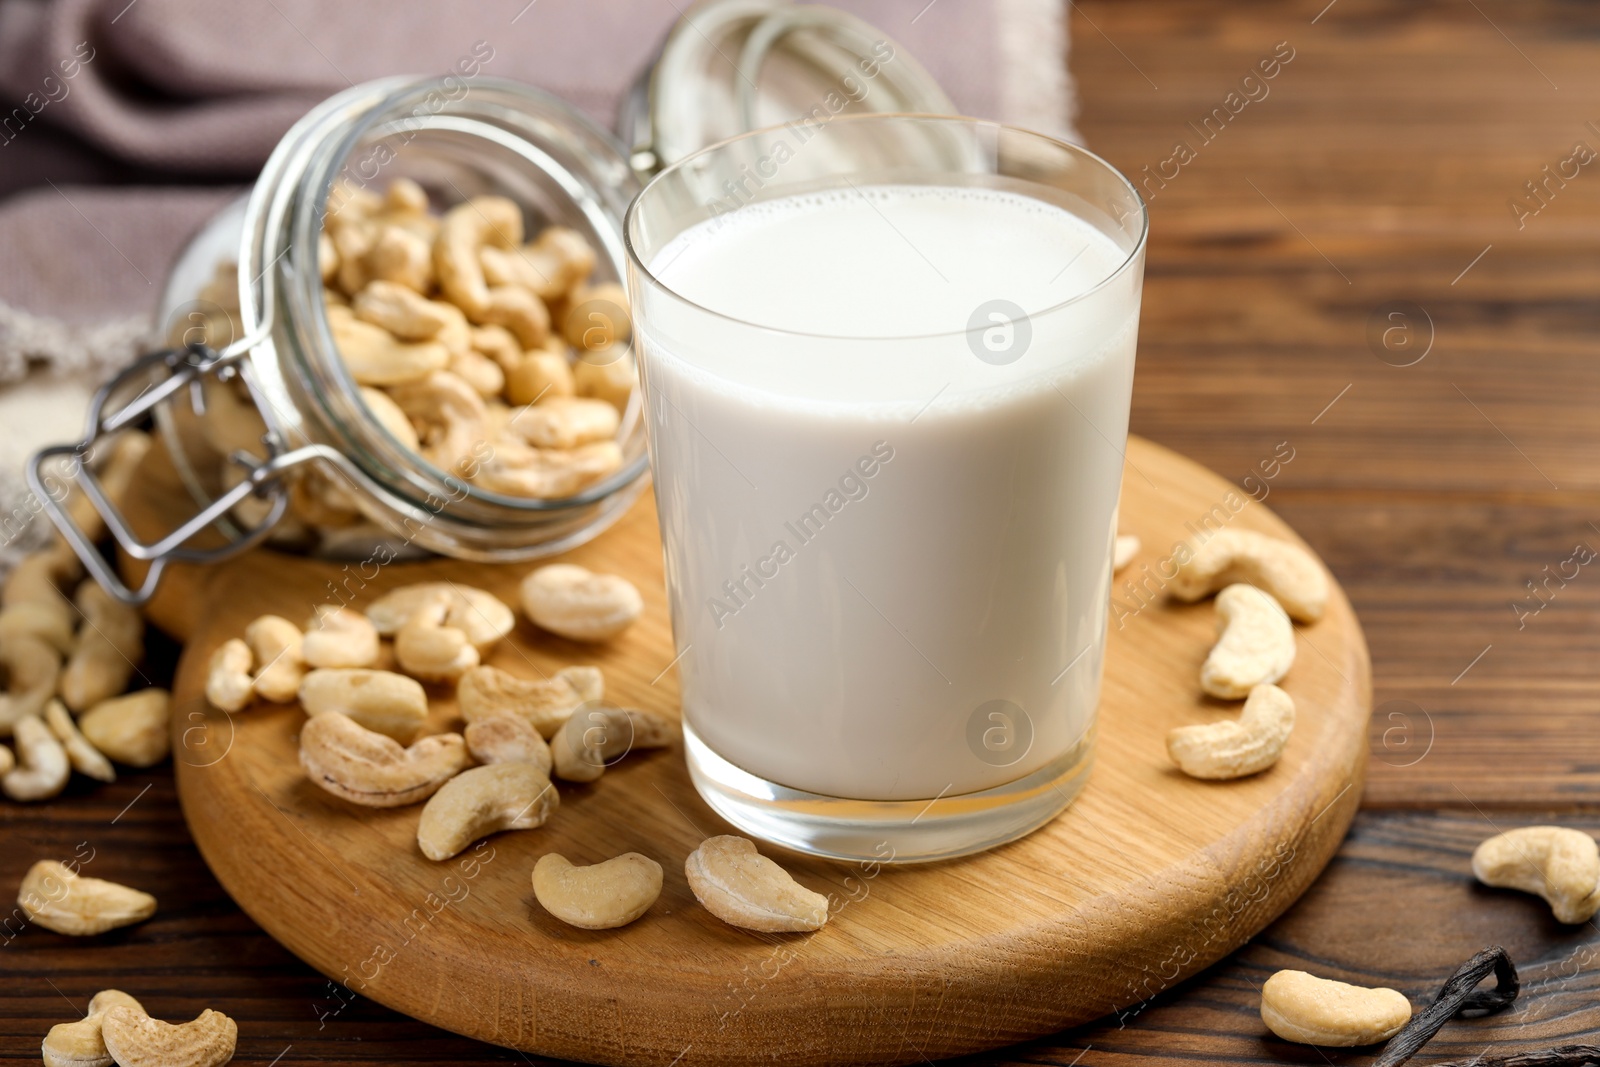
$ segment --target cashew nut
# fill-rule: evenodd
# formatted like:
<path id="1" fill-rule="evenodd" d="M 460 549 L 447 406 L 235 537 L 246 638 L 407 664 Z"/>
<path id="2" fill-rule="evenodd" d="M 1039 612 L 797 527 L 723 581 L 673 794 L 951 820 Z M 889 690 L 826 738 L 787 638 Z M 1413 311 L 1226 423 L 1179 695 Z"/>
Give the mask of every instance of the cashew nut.
<path id="1" fill-rule="evenodd" d="M 425 804 L 416 834 L 420 849 L 430 860 L 439 861 L 450 859 L 479 838 L 502 831 L 535 828 L 544 824 L 559 805 L 559 795 L 544 772 L 531 762 L 508 762 L 472 768 L 447 781 Z"/>
<path id="2" fill-rule="evenodd" d="M 14 723 L 17 766 L 0 778 L 0 788 L 14 801 L 28 801 L 46 799 L 58 795 L 66 786 L 70 773 L 70 764 L 65 750 L 42 720 L 30 714 Z"/>
<path id="3" fill-rule="evenodd" d="M 469 342 L 472 349 L 492 359 L 505 371 L 510 371 L 523 357 L 523 349 L 515 337 L 504 327 L 489 325 L 470 328 L 469 333 Z"/>
<path id="4" fill-rule="evenodd" d="M 404 748 L 394 739 L 361 726 L 343 713 L 330 712 L 311 716 L 301 729 L 299 755 L 301 764 L 313 782 L 334 795 L 357 804 L 383 808 L 409 805 L 429 797 L 466 764 L 465 743 L 458 733 L 427 736 Z"/>
<path id="5" fill-rule="evenodd" d="M 506 368 L 506 396 L 512 403 L 520 405 L 536 404 L 542 400 L 573 396 L 577 388 L 573 369 L 564 355 L 541 349 L 534 349 L 521 354 Z"/>
<path id="6" fill-rule="evenodd" d="M 452 352 L 448 371 L 465 381 L 486 401 L 496 400 L 505 389 L 506 381 L 505 372 L 495 360 L 473 349 L 460 352 Z"/>
<path id="7" fill-rule="evenodd" d="M 76 643 L 71 621 L 63 617 L 52 605 L 30 601 L 22 601 L 0 609 L 0 646 L 24 637 L 41 640 L 64 655 L 72 651 Z"/>
<path id="8" fill-rule="evenodd" d="M 512 200 L 496 196 L 479 196 L 450 208 L 442 218 L 433 248 L 434 264 L 439 285 L 445 296 L 474 319 L 481 316 L 490 303 L 490 291 L 479 256 L 479 248 L 488 245 L 510 250 L 522 244 L 523 220 L 520 208 Z"/>
<path id="9" fill-rule="evenodd" d="M 38 638 L 23 634 L 0 645 L 0 668 L 4 669 L 10 691 L 0 697 L 0 736 L 7 736 L 20 719 L 41 714 L 46 703 L 55 694 L 61 667 L 61 656 L 53 646 Z"/>
<path id="10" fill-rule="evenodd" d="M 1251 690 L 1238 719 L 1175 728 L 1168 733 L 1167 746 L 1171 759 L 1186 774 L 1195 778 L 1214 780 L 1232 779 L 1257 773 L 1270 767 L 1280 758 L 1294 724 L 1295 710 L 1292 698 L 1276 685 L 1263 684 Z"/>
<path id="11" fill-rule="evenodd" d="M 602 441 L 567 450 L 535 449 L 503 439 L 495 443 L 493 456 L 481 464 L 472 480 L 487 490 L 509 496 L 537 499 L 562 499 L 574 496 L 620 469 L 623 459 L 621 448 L 615 441 Z"/>
<path id="12" fill-rule="evenodd" d="M 395 636 L 394 643 L 395 659 L 401 670 L 415 678 L 433 682 L 453 682 L 480 663 L 480 655 L 464 631 L 444 623 L 450 609 L 445 602 L 434 602 L 413 613 Z"/>
<path id="13" fill-rule="evenodd" d="M 745 837 L 726 835 L 706 839 L 686 860 L 685 871 L 690 888 L 703 906 L 719 919 L 735 926 L 767 933 L 819 930 L 829 918 L 828 898 L 805 888 L 775 862 L 758 854 L 754 843 Z"/>
<path id="14" fill-rule="evenodd" d="M 30 920 L 47 929 L 69 936 L 90 936 L 146 920 L 155 913 L 157 902 L 150 894 L 109 881 L 81 876 L 73 869 L 57 861 L 41 860 L 29 868 L 19 890 L 18 904 Z"/>
<path id="15" fill-rule="evenodd" d="M 525 408 L 511 422 L 511 428 L 536 448 L 567 449 L 615 437 L 620 423 L 619 411 L 605 400 L 577 397 L 551 397 L 537 405 Z"/>
<path id="16" fill-rule="evenodd" d="M 643 600 L 635 586 L 620 576 L 596 574 L 582 567 L 570 564 L 554 564 L 535 569 L 524 580 L 520 588 L 522 604 L 529 618 L 540 627 L 573 640 L 594 642 L 607 640 L 621 634 L 643 611 Z"/>
<path id="17" fill-rule="evenodd" d="M 1391 988 L 1368 988 L 1316 977 L 1302 970 L 1282 970 L 1272 975 L 1262 986 L 1261 1016 L 1268 1029 L 1281 1038 L 1291 1042 L 1328 1047 L 1349 1047 L 1374 1044 L 1387 1040 L 1404 1027 L 1411 1017 L 1411 1005 L 1403 994 Z"/>
<path id="18" fill-rule="evenodd" d="M 79 1021 L 53 1025 L 42 1042 L 42 1056 L 45 1067 L 112 1067 L 113 1059 L 105 1045 L 102 1033 L 102 1017 L 111 1007 L 122 1006 L 143 1014 L 145 1009 L 134 997 L 115 989 L 100 991 L 90 1000 L 86 1017 Z"/>
<path id="19" fill-rule="evenodd" d="M 94 747 L 118 763 L 138 768 L 150 767 L 166 758 L 170 749 L 170 694 L 164 689 L 152 688 L 98 703 L 79 718 L 79 729 Z"/>
<path id="20" fill-rule="evenodd" d="M 526 720 L 543 738 L 551 738 L 565 724 L 579 706 L 589 701 L 599 700 L 603 694 L 603 679 L 598 667 L 566 667 L 546 680 L 524 680 L 497 667 L 481 666 L 463 673 L 457 688 L 458 709 L 468 723 L 505 716 Z"/>
<path id="21" fill-rule="evenodd" d="M 15 757 L 11 749 L 3 745 L 0 745 L 0 776 L 3 776 L 11 771 L 15 766 Z"/>
<path id="22" fill-rule="evenodd" d="M 1138 554 L 1141 548 L 1141 540 L 1135 535 L 1119 535 L 1115 538 L 1113 554 L 1113 573 L 1119 572 L 1127 566 Z"/>
<path id="23" fill-rule="evenodd" d="M 594 251 L 579 233 L 563 227 L 549 227 L 539 234 L 535 241 L 513 252 L 487 246 L 480 250 L 480 262 L 489 284 L 516 284 L 525 286 L 547 301 L 561 297 L 587 277 L 597 261 Z"/>
<path id="24" fill-rule="evenodd" d="M 480 653 L 486 653 L 511 631 L 515 623 L 513 612 L 498 598 L 484 590 L 451 582 L 428 582 L 399 587 L 384 595 L 367 607 L 366 613 L 381 636 L 393 637 L 417 613 L 436 603 L 443 603 L 447 609 L 444 624 L 462 631 Z"/>
<path id="25" fill-rule="evenodd" d="M 595 930 L 621 927 L 639 918 L 660 896 L 664 871 L 659 863 L 636 852 L 629 852 L 590 866 L 576 866 L 560 854 L 550 853 L 540 858 L 533 869 L 532 882 L 535 897 L 548 912 L 563 922 L 579 928 Z"/>
<path id="26" fill-rule="evenodd" d="M 1541 896 L 1551 907 L 1557 921 L 1572 924 L 1588 922 L 1600 909 L 1600 849 L 1588 834 L 1569 828 L 1554 826 L 1527 826 L 1499 834 L 1480 843 L 1472 858 L 1473 873 L 1484 885 L 1515 889 Z"/>
<path id="27" fill-rule="evenodd" d="M 1183 601 L 1196 601 L 1230 584 L 1247 583 L 1270 593 L 1296 621 L 1315 622 L 1325 611 L 1329 588 L 1327 576 L 1315 557 L 1295 543 L 1246 530 L 1227 528 L 1217 531 L 1201 543 L 1186 546 L 1191 554 L 1179 561 L 1178 571 L 1169 586 L 1174 596 Z"/>
<path id="28" fill-rule="evenodd" d="M 390 671 L 351 668 L 313 670 L 306 675 L 300 687 L 299 699 L 308 717 L 335 712 L 342 713 L 364 728 L 390 737 L 403 744 L 409 743 L 423 726 L 428 715 L 428 701 L 423 687 L 414 679 Z"/>
<path id="29" fill-rule="evenodd" d="M 64 653 L 69 650 L 78 619 L 77 613 L 62 588 L 71 588 L 82 576 L 82 566 L 76 554 L 59 541 L 55 548 L 31 554 L 17 563 L 6 580 L 0 602 L 8 610 L 23 604 L 34 605 L 34 613 L 52 616 L 53 620 L 33 633 L 40 635 L 48 634 L 51 643 Z"/>
<path id="30" fill-rule="evenodd" d="M 1225 700 L 1243 697 L 1258 685 L 1275 683 L 1285 676 L 1295 659 L 1296 647 L 1293 626 L 1288 616 L 1271 595 L 1251 585 L 1233 584 L 1222 590 L 1216 597 L 1215 604 L 1220 636 L 1204 663 L 1201 672 L 1201 689 L 1208 694 Z"/>
<path id="31" fill-rule="evenodd" d="M 550 335 L 550 314 L 543 301 L 529 289 L 518 285 L 501 285 L 488 288 L 488 302 L 480 313 L 473 317 L 481 324 L 501 326 L 509 330 L 523 347 L 531 349 L 540 347 Z"/>
<path id="32" fill-rule="evenodd" d="M 254 682 L 255 692 L 264 699 L 277 703 L 286 703 L 294 700 L 305 671 L 303 655 L 303 634 L 297 626 L 280 616 L 264 615 L 254 620 L 246 627 L 244 638 L 251 651 L 257 667 Z"/>
<path id="33" fill-rule="evenodd" d="M 236 712 L 248 705 L 255 695 L 255 682 L 251 673 L 255 659 L 248 646 L 242 639 L 234 638 L 226 641 L 214 651 L 208 665 L 205 693 L 210 703 L 224 712 Z"/>
<path id="34" fill-rule="evenodd" d="M 84 621 L 69 659 L 59 681 L 59 693 L 69 708 L 81 710 L 125 691 L 143 653 L 144 624 L 139 611 L 114 598 L 95 581 L 89 580 L 80 585 L 75 599 Z"/>
<path id="35" fill-rule="evenodd" d="M 420 440 L 415 428 L 404 412 L 387 393 L 373 387 L 363 386 L 358 390 L 372 417 L 391 434 L 403 447 L 412 452 L 420 452 Z"/>
<path id="36" fill-rule="evenodd" d="M 666 747 L 677 733 L 676 724 L 663 716 L 645 710 L 595 706 L 586 708 L 571 716 L 550 741 L 554 773 L 567 781 L 586 782 L 597 780 L 608 766 L 615 763 L 631 751 Z"/>
<path id="37" fill-rule="evenodd" d="M 366 270 L 350 272 L 349 280 L 354 283 L 380 281 L 402 285 L 419 293 L 428 291 L 433 285 L 435 274 L 430 245 L 426 238 L 399 225 L 381 226 L 359 265 Z"/>
<path id="38" fill-rule="evenodd" d="M 508 762 L 531 762 L 548 775 L 552 769 L 552 758 L 549 746 L 534 727 L 524 718 L 508 715 L 499 715 L 470 722 L 465 726 L 464 737 L 468 750 L 479 763 L 487 765 Z"/>
<path id="39" fill-rule="evenodd" d="M 368 668 L 379 659 L 380 639 L 375 627 L 364 614 L 342 607 L 327 604 L 318 606 L 313 617 L 307 624 L 301 647 L 301 656 L 305 665 L 314 668 Z"/>
<path id="40" fill-rule="evenodd" d="M 328 308 L 328 321 L 334 342 L 341 358 L 354 379 L 361 385 L 393 386 L 420 380 L 448 365 L 449 353 L 444 345 L 435 341 L 403 342 L 384 329 L 356 318 L 349 310 L 334 306 Z"/>
<path id="41" fill-rule="evenodd" d="M 483 398 L 468 382 L 450 371 L 438 370 L 421 380 L 392 388 L 390 395 L 416 428 L 421 442 L 420 455 L 441 469 L 455 473 L 465 473 L 474 461 L 475 451 L 486 436 L 486 410 Z"/>
<path id="42" fill-rule="evenodd" d="M 637 384 L 633 357 L 625 346 L 615 345 L 611 347 L 584 351 L 572 367 L 576 395 L 599 399 L 608 402 L 620 412 L 626 410 L 631 395 Z"/>
<path id="43" fill-rule="evenodd" d="M 115 772 L 109 760 L 83 736 L 64 704 L 58 700 L 50 700 L 45 709 L 44 721 L 54 736 L 62 745 L 72 768 L 85 776 L 104 782 L 115 781 Z"/>
<path id="44" fill-rule="evenodd" d="M 451 322 L 450 305 L 429 300 L 414 288 L 388 281 L 374 280 L 352 298 L 350 306 L 356 318 L 383 329 L 402 341 L 415 342 L 433 340 Z"/>
<path id="45" fill-rule="evenodd" d="M 125 1005 L 107 1009 L 102 1018 L 101 1030 L 106 1047 L 120 1067 L 219 1067 L 232 1059 L 237 1041 L 237 1026 L 230 1017 L 207 1008 L 195 1020 L 177 1025 L 154 1019 Z"/>
<path id="46" fill-rule="evenodd" d="M 594 286 L 582 286 L 572 292 L 561 332 L 569 343 L 577 349 L 599 349 L 628 341 L 631 335 L 628 297 L 622 286 L 614 282 L 607 282 Z"/>

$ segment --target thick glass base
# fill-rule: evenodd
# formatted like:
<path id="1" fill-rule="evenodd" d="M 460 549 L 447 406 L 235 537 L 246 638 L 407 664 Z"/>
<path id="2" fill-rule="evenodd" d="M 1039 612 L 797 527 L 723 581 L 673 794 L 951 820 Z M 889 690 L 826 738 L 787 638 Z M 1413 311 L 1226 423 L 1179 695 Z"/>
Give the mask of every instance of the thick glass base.
<path id="1" fill-rule="evenodd" d="M 1029 834 L 1066 808 L 1085 784 L 1093 762 L 1093 731 L 1064 755 L 1023 778 L 982 791 L 911 801 L 863 801 L 826 796 L 788 788 L 750 774 L 719 756 L 685 722 L 683 729 L 687 761 L 693 782 L 703 799 L 726 820 L 755 837 L 807 854 L 848 861 L 911 863 L 947 859 L 979 852 Z"/>

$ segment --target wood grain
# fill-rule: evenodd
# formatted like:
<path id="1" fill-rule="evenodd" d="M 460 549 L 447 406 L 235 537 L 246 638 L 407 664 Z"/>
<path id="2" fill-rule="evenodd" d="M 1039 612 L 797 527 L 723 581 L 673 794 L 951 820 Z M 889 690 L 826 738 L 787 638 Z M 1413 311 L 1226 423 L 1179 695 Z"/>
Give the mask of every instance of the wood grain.
<path id="1" fill-rule="evenodd" d="M 1385 980 L 1418 998 L 1472 950 L 1504 941 L 1530 977 L 1524 1015 L 1452 1025 L 1414 1061 L 1421 1066 L 1484 1049 L 1528 1048 L 1597 1036 L 1595 929 L 1556 927 L 1534 900 L 1472 886 L 1465 853 L 1491 826 L 1557 820 L 1599 833 L 1600 782 L 1595 633 L 1600 631 L 1600 580 L 1590 567 L 1521 632 L 1509 607 L 1530 579 L 1581 539 L 1596 547 L 1600 390 L 1593 377 L 1600 346 L 1600 178 L 1587 170 L 1521 231 L 1506 200 L 1580 137 L 1600 148 L 1586 122 L 1600 122 L 1600 10 L 1561 0 L 1289 0 L 1078 0 L 1070 6 L 1078 123 L 1091 147 L 1131 174 L 1168 156 L 1174 140 L 1281 39 L 1298 52 L 1271 90 L 1153 201 L 1133 428 L 1239 482 L 1284 439 L 1298 450 L 1266 500 L 1317 549 L 1348 591 L 1371 643 L 1377 709 L 1364 812 L 1339 855 L 1298 904 L 1238 953 L 1128 1015 L 972 1059 L 981 1064 L 1366 1063 L 1365 1050 L 1317 1052 L 1265 1040 L 1253 990 L 1280 962 L 1355 979 Z M 361 999 L 345 1002 L 234 907 L 203 865 L 185 830 L 165 768 L 27 809 L 0 803 L 0 885 L 15 885 L 30 860 L 94 841 L 108 875 L 142 879 L 164 902 L 156 919 L 94 947 L 33 929 L 0 948 L 0 1061 L 37 1063 L 39 1037 L 105 985 L 140 985 L 161 1015 L 179 1019 L 213 1005 L 241 1021 L 240 1063 L 390 1065 L 554 1062 L 457 1038 Z M 1371 310 L 1394 298 L 1420 302 L 1435 319 L 1438 345 L 1412 369 L 1380 364 L 1366 343 Z M 1382 709 L 1403 698 L 1431 715 L 1437 742 L 1420 763 L 1414 759 Z M 1319 247 L 1351 278 L 1348 286 L 1315 251 Z M 1557 484 L 1545 484 L 1518 448 Z"/>
<path id="2" fill-rule="evenodd" d="M 562 806 L 541 830 L 492 838 L 447 864 L 428 862 L 414 845 L 418 809 L 364 810 L 319 791 L 298 767 L 299 707 L 262 705 L 231 716 L 208 707 L 202 692 L 212 650 L 266 611 L 297 620 L 327 601 L 361 608 L 387 589 L 428 579 L 485 587 L 511 603 L 526 568 L 434 561 L 362 571 L 264 552 L 241 558 L 212 580 L 173 687 L 178 792 L 200 852 L 236 901 L 275 938 L 347 989 L 456 1032 L 541 1053 L 603 1063 L 738 1064 L 773 1053 L 792 1064 L 889 1064 L 978 1051 L 1097 1017 L 1156 992 L 1151 973 L 1189 974 L 1230 951 L 1291 903 L 1328 861 L 1354 811 L 1365 762 L 1369 680 L 1365 643 L 1341 593 L 1320 622 L 1297 630 L 1302 652 L 1284 687 L 1297 699 L 1298 726 L 1282 759 L 1270 772 L 1232 783 L 1201 783 L 1178 774 L 1165 758 L 1164 737 L 1173 725 L 1213 720 L 1234 706 L 1202 701 L 1196 679 L 1216 628 L 1210 605 L 1171 605 L 1157 592 L 1123 613 L 1108 648 L 1095 771 L 1077 804 L 1036 834 L 987 854 L 946 863 L 893 868 L 788 856 L 786 866 L 835 902 L 830 925 L 807 938 L 756 936 L 724 926 L 696 904 L 681 874 L 683 859 L 707 835 L 730 831 L 695 794 L 679 749 L 629 757 L 593 786 L 561 786 Z M 596 663 L 606 672 L 608 698 L 676 716 L 678 703 L 655 510 L 645 498 L 613 530 L 562 559 L 631 578 L 645 595 L 645 615 L 617 641 L 593 649 L 521 626 L 489 661 L 524 677 L 548 676 L 568 663 Z M 1129 444 L 1120 523 L 1151 546 L 1130 575 L 1209 522 L 1293 536 L 1268 510 L 1174 453 L 1134 438 Z M 593 934 L 564 928 L 530 900 L 529 875 L 537 857 L 552 850 L 585 864 L 628 850 L 656 857 L 668 873 L 663 897 L 645 919 L 622 930 Z M 430 729 L 459 728 L 451 693 L 437 691 Z"/>

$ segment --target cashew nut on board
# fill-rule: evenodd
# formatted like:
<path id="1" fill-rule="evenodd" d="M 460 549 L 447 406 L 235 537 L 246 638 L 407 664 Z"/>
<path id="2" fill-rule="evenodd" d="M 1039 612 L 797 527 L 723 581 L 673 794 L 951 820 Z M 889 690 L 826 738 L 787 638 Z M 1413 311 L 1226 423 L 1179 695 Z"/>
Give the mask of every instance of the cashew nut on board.
<path id="1" fill-rule="evenodd" d="M 552 737 L 582 704 L 602 699 L 604 689 L 603 678 L 598 667 L 565 667 L 547 679 L 522 679 L 502 669 L 491 666 L 480 666 L 464 673 L 457 685 L 458 709 L 468 724 L 481 719 L 508 716 L 524 719 L 545 739 Z"/>
<path id="2" fill-rule="evenodd" d="M 603 775 L 607 767 L 632 751 L 666 747 L 678 732 L 676 724 L 662 715 L 637 709 L 626 709 L 590 704 L 581 708 L 551 737 L 550 748 L 554 773 L 565 781 L 592 782 Z"/>
<path id="3" fill-rule="evenodd" d="M 485 765 L 508 762 L 531 762 L 548 775 L 552 769 L 552 756 L 548 745 L 528 720 L 512 715 L 499 715 L 468 722 L 463 733 L 467 747 L 474 759 Z"/>
<path id="4" fill-rule="evenodd" d="M 643 601 L 636 587 L 621 576 L 596 574 L 582 567 L 570 564 L 554 564 L 537 568 L 526 577 L 521 586 L 522 604 L 529 618 L 538 626 L 572 640 L 588 642 L 604 641 L 617 636 L 637 619 L 643 610 Z"/>
<path id="5" fill-rule="evenodd" d="M 404 748 L 392 738 L 360 726 L 343 713 L 330 712 L 310 717 L 301 728 L 299 756 L 309 779 L 329 793 L 360 805 L 383 808 L 410 805 L 431 796 L 466 765 L 466 751 L 462 736 L 452 733 L 425 737 Z"/>
<path id="6" fill-rule="evenodd" d="M 803 887 L 777 863 L 758 854 L 754 843 L 745 837 L 727 835 L 708 838 L 689 856 L 685 865 L 686 878 L 696 898 L 716 917 L 737 927 L 763 932 L 792 932 L 819 930 L 829 918 L 828 898 Z"/>
<path id="7" fill-rule="evenodd" d="M 1224 699 L 1242 698 L 1257 685 L 1276 683 L 1285 676 L 1295 660 L 1296 648 L 1293 626 L 1288 616 L 1271 595 L 1253 586 L 1236 583 L 1223 589 L 1216 597 L 1215 606 L 1219 627 L 1219 639 L 1202 666 L 1201 689 L 1209 695 Z"/>
<path id="8" fill-rule="evenodd" d="M 559 805 L 558 793 L 544 772 L 531 762 L 508 762 L 467 769 L 447 782 L 430 798 L 422 813 L 417 832 L 418 847 L 430 860 L 443 861 L 453 857 L 481 837 L 504 831 L 535 828 L 544 824 Z"/>
<path id="9" fill-rule="evenodd" d="M 16 766 L 6 772 L 0 780 L 0 787 L 9 798 L 18 801 L 42 800 L 58 795 L 65 787 L 70 776 L 70 762 L 65 749 L 44 722 L 36 716 L 29 715 L 15 722 Z"/>
<path id="10" fill-rule="evenodd" d="M 421 684 L 412 678 L 393 672 L 363 668 L 331 668 L 310 671 L 302 682 L 299 693 L 300 703 L 309 717 L 338 711 L 361 726 L 407 745 L 424 725 L 428 712 L 427 695 Z"/>
<path id="11" fill-rule="evenodd" d="M 1252 689 L 1238 719 L 1175 728 L 1168 733 L 1167 748 L 1172 761 L 1189 777 L 1214 780 L 1232 779 L 1257 773 L 1270 767 L 1280 758 L 1294 725 L 1295 709 L 1293 701 L 1286 692 L 1274 685 L 1264 684 Z"/>
<path id="12" fill-rule="evenodd" d="M 164 760 L 170 752 L 170 695 L 166 690 L 151 688 L 101 702 L 79 717 L 78 726 L 85 738 L 97 749 L 116 762 L 137 768 L 150 767 Z"/>
<path id="13" fill-rule="evenodd" d="M 1324 613 L 1329 592 L 1328 578 L 1320 563 L 1306 550 L 1289 541 L 1246 530 L 1227 528 L 1212 533 L 1203 541 L 1188 543 L 1188 557 L 1179 561 L 1178 570 L 1169 587 L 1174 597 L 1182 601 L 1194 601 L 1237 582 L 1253 585 L 1271 594 L 1295 621 L 1314 622 Z"/>
<path id="14" fill-rule="evenodd" d="M 584 929 L 609 929 L 627 925 L 642 916 L 661 894 L 664 871 L 659 863 L 638 853 L 629 852 L 590 866 L 577 866 L 555 852 L 541 857 L 534 867 L 532 881 L 535 897 L 548 912 L 563 922 Z"/>

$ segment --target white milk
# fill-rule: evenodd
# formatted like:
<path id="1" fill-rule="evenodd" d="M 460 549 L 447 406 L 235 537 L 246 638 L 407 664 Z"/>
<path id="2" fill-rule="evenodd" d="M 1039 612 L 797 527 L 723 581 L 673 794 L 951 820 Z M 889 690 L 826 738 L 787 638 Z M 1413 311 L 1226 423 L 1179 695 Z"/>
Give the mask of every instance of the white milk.
<path id="1" fill-rule="evenodd" d="M 708 746 L 744 770 L 781 785 L 844 798 L 900 800 L 956 795 L 1018 779 L 1072 750 L 1094 721 L 1111 576 L 1109 562 L 1134 362 L 1139 277 L 1127 270 L 1091 299 L 1056 307 L 1115 275 L 1129 251 L 1062 208 L 1012 192 L 934 187 L 870 186 L 761 203 L 693 227 L 660 251 L 650 269 L 673 292 L 728 319 L 667 299 L 637 316 L 685 717 Z M 977 358 L 964 331 L 977 307 L 1000 297 L 1026 310 L 1032 340 L 1012 363 Z M 1017 742 L 992 732 L 994 700 L 1022 709 Z M 990 347 L 1006 349 L 1003 318 Z"/>

